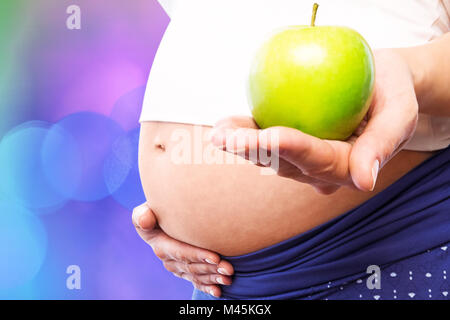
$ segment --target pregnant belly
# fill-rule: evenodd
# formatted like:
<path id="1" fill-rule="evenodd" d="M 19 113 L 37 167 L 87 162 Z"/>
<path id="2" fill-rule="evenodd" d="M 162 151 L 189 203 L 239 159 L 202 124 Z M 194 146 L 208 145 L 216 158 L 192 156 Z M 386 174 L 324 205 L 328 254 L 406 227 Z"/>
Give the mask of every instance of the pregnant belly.
<path id="1" fill-rule="evenodd" d="M 330 220 L 357 206 L 384 189 L 427 158 L 431 156 L 431 153 L 402 151 L 381 170 L 375 191 L 368 193 L 342 188 L 332 195 L 319 195 L 308 185 L 280 177 L 235 156 L 214 148 L 208 141 L 209 127 L 161 122 L 144 122 L 141 128 L 139 159 L 141 178 L 145 194 L 150 206 L 156 214 L 159 225 L 167 234 L 179 240 L 229 256 L 245 254 L 279 242 L 306 231 Z"/>

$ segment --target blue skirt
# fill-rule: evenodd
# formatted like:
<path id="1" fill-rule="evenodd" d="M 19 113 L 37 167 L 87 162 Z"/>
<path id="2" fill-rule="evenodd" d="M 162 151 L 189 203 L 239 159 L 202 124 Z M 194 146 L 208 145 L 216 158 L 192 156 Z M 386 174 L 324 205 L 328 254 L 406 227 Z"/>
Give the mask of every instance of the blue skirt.
<path id="1" fill-rule="evenodd" d="M 427 160 L 380 193 L 359 206 L 336 218 L 307 232 L 261 250 L 240 256 L 224 257 L 236 268 L 232 286 L 222 286 L 223 294 L 222 299 L 419 299 L 450 299 L 450 146 Z M 217 299 L 195 289 L 192 299 Z"/>

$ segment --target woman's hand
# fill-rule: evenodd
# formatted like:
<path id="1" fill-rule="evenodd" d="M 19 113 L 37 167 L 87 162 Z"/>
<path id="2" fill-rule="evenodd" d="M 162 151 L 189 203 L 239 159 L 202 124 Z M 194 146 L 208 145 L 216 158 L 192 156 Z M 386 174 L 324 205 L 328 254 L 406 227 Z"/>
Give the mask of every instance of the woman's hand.
<path id="1" fill-rule="evenodd" d="M 298 130 L 284 127 L 276 127 L 260 130 L 250 117 L 233 117 L 218 121 L 211 135 L 213 144 L 227 151 L 244 157 L 262 166 L 271 166 L 258 159 L 253 159 L 250 155 L 258 154 L 260 147 L 270 152 L 272 158 L 278 156 L 279 162 L 277 173 L 281 176 L 291 178 L 311 185 L 320 193 L 329 194 L 334 192 L 341 186 L 352 186 L 364 191 L 370 191 L 374 189 L 379 170 L 393 157 L 412 136 L 416 127 L 418 116 L 418 105 L 415 93 L 413 77 L 406 61 L 395 50 L 383 49 L 374 52 L 376 68 L 376 76 L 373 101 L 366 117 L 354 134 L 347 141 L 323 140 L 306 134 Z M 276 145 L 270 145 L 276 135 Z"/>
<path id="2" fill-rule="evenodd" d="M 150 245 L 158 258 L 162 260 L 164 267 L 175 275 L 193 283 L 194 287 L 204 292 L 217 297 L 221 296 L 221 290 L 219 285 L 231 285 L 231 276 L 234 271 L 232 266 L 229 262 L 220 259 L 219 255 L 210 251 L 192 246 L 174 239 L 170 237 L 159 228 L 154 214 L 146 203 L 133 210 L 132 220 L 135 227 L 141 238 Z"/>

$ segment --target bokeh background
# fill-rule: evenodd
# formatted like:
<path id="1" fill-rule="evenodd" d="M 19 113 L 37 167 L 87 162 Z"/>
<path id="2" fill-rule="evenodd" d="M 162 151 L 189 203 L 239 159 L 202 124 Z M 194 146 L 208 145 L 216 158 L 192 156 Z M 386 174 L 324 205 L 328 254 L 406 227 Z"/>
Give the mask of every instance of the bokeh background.
<path id="1" fill-rule="evenodd" d="M 190 284 L 173 276 L 163 269 L 151 250 L 137 235 L 131 222 L 131 209 L 144 201 L 137 166 L 137 153 L 139 129 L 138 120 L 146 83 L 153 59 L 169 19 L 156 0 L 0 0 L 0 299 L 189 299 L 193 288 Z M 70 264 L 81 267 L 81 290 L 70 290 L 66 288 L 67 268 Z M 66 27 L 67 7 L 74 4 L 81 8 L 81 30 L 70 30 Z"/>

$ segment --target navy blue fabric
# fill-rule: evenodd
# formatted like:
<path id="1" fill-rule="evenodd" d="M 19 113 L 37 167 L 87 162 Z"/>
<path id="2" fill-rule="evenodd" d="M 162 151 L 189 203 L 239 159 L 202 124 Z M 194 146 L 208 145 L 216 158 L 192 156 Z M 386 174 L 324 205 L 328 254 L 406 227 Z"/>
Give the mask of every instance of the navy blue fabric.
<path id="1" fill-rule="evenodd" d="M 448 281 L 446 273 L 450 264 L 447 247 L 450 240 L 450 147 L 434 155 L 376 196 L 339 217 L 309 231 L 277 244 L 246 255 L 230 257 L 224 257 L 236 268 L 232 286 L 222 286 L 224 299 L 319 299 L 336 298 L 359 299 L 363 292 L 366 297 L 381 297 L 375 291 L 367 289 L 364 279 L 369 275 L 365 271 L 369 265 L 378 265 L 382 269 L 381 284 L 386 284 L 390 291 L 386 298 L 396 299 L 399 288 L 407 288 L 404 298 L 418 297 L 416 292 L 427 292 L 423 297 L 448 298 Z M 410 282 L 424 277 L 431 281 L 439 281 L 432 286 L 419 282 Z M 193 299 L 207 299 L 213 297 L 194 291 Z M 349 284 L 360 285 L 360 289 L 356 290 Z M 432 272 L 440 274 L 432 277 Z M 434 266 L 426 270 L 428 265 Z"/>

